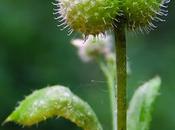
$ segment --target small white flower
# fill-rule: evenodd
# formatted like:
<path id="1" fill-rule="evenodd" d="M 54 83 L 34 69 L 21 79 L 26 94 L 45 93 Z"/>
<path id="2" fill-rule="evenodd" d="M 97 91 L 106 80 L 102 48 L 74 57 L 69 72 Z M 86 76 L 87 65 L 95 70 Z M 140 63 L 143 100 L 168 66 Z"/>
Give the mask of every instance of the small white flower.
<path id="1" fill-rule="evenodd" d="M 113 41 L 112 36 L 107 35 L 106 37 L 102 37 L 96 38 L 92 36 L 89 36 L 86 41 L 85 41 L 81 39 L 76 39 L 71 41 L 73 42 L 71 42 L 74 46 L 78 48 L 78 53 L 80 57 L 84 62 L 88 62 L 94 59 L 96 59 L 102 56 L 106 58 L 107 57 L 112 53 L 113 53 L 112 47 L 113 45 Z"/>

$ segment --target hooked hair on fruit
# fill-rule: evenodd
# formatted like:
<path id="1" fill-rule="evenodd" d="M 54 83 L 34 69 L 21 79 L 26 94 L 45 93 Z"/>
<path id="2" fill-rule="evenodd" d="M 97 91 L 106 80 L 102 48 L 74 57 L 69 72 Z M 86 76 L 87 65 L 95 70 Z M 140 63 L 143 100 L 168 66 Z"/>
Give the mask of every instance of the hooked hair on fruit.
<path id="1" fill-rule="evenodd" d="M 56 15 L 55 19 L 59 21 L 60 24 L 57 26 L 61 27 L 60 26 L 64 27 L 61 30 L 68 28 L 68 35 L 69 35 L 74 31 L 80 32 L 84 34 L 86 36 L 91 35 L 95 36 L 101 34 L 103 34 L 105 31 L 110 29 L 114 27 L 115 26 L 113 21 L 118 21 L 116 17 L 119 13 L 120 8 L 119 7 L 119 2 L 118 0 L 112 1 L 114 0 L 56 0 L 55 3 L 53 3 L 55 7 L 54 12 L 55 10 L 54 15 Z"/>
<path id="2" fill-rule="evenodd" d="M 137 30 L 141 32 L 145 32 L 147 33 L 156 28 L 157 28 L 157 23 L 160 22 L 165 22 L 164 17 L 168 15 L 168 9 L 167 11 L 168 5 L 168 3 L 171 1 L 169 0 L 133 0 L 125 0 L 125 1 L 123 6 L 126 19 L 127 28 L 132 31 L 137 31 Z"/>
<path id="3" fill-rule="evenodd" d="M 84 33 L 85 37 L 86 40 L 89 35 L 98 36 L 105 33 L 105 31 L 112 29 L 117 28 L 117 26 L 120 26 L 120 19 L 122 18 L 126 19 L 124 21 L 128 30 L 134 31 L 147 32 L 147 33 L 156 28 L 157 28 L 157 23 L 165 21 L 164 17 L 168 15 L 168 9 L 167 11 L 169 1 L 171 0 L 54 0 L 56 1 L 52 4 L 55 6 L 54 11 L 55 19 L 59 21 L 58 27 L 62 27 L 61 30 L 67 29 L 69 36 L 74 31 Z"/>

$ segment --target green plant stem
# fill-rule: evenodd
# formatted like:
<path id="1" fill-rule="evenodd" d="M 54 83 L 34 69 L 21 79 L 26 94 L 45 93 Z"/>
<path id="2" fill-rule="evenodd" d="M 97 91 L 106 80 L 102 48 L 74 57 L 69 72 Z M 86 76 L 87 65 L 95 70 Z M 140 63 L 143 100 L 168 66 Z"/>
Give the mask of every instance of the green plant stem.
<path id="1" fill-rule="evenodd" d="M 125 25 L 123 21 L 121 21 L 119 25 L 118 23 L 118 28 L 115 28 L 115 38 L 116 56 L 117 74 L 117 86 L 116 90 L 117 96 L 117 127 L 118 129 L 116 130 L 124 130 L 128 129 L 126 127 L 126 93 L 127 80 L 126 63 L 126 44 L 125 29 Z"/>
<path id="2" fill-rule="evenodd" d="M 115 96 L 115 88 L 114 90 L 115 83 L 111 81 L 108 81 L 109 83 L 108 82 L 109 86 L 108 84 L 109 88 L 110 102 L 112 113 L 112 128 L 113 130 L 117 130 L 117 122 L 116 124 L 117 120 L 117 114 L 116 116 L 117 110 Z M 113 80 L 114 82 L 114 79 Z"/>
<path id="3" fill-rule="evenodd" d="M 114 74 L 115 69 L 114 65 L 109 63 L 106 64 L 102 61 L 98 62 L 100 63 L 100 67 L 105 76 L 107 80 L 108 89 L 110 98 L 109 101 L 110 99 L 110 106 L 112 114 L 111 117 L 112 115 L 112 130 L 117 130 L 117 116 L 116 114 L 117 110 L 115 96 L 115 84 L 116 86 L 115 77 L 115 72 Z"/>

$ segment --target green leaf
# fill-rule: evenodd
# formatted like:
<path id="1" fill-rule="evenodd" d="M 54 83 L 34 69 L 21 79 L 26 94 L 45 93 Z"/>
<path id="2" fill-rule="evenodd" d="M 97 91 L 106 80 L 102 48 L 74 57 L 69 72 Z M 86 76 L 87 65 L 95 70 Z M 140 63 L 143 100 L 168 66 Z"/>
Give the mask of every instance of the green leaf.
<path id="1" fill-rule="evenodd" d="M 127 130 L 147 130 L 149 129 L 149 125 L 151 121 L 151 117 L 152 107 L 156 97 L 158 96 L 159 92 L 158 92 L 160 87 L 161 81 L 162 80 L 158 77 L 156 77 L 151 80 L 147 82 L 142 86 L 138 88 L 134 94 L 134 95 L 131 100 L 128 111 L 127 122 Z"/>
<path id="2" fill-rule="evenodd" d="M 49 87 L 39 90 L 35 91 L 24 99 L 15 110 L 5 121 L 6 124 L 6 122 L 10 122 L 12 121 L 24 126 L 30 126 L 34 124 L 36 124 L 51 117 L 55 116 L 59 117 L 63 117 L 71 121 L 79 126 L 85 130 L 102 130 L 102 128 L 96 116 L 96 115 L 90 106 L 84 101 L 71 92 L 68 88 L 61 86 L 52 86 L 54 87 Z"/>

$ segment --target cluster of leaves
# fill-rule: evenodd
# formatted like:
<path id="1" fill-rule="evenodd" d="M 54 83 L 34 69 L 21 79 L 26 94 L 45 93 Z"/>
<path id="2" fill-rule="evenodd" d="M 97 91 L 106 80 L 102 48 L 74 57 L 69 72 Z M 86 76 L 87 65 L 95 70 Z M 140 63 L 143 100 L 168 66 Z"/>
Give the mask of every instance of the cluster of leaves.
<path id="1" fill-rule="evenodd" d="M 39 90 L 35 91 L 24 99 L 15 110 L 5 121 L 6 122 L 12 121 L 24 126 L 29 126 L 37 123 L 47 119 L 48 118 L 56 116 L 59 117 L 63 117 L 73 122 L 78 126 L 83 128 L 85 130 L 102 130 L 102 127 L 95 113 L 89 105 L 84 101 L 74 94 L 67 88 L 63 86 L 52 86 Z M 128 130 L 149 130 L 149 124 L 151 120 L 151 112 L 153 103 L 158 93 L 161 81 L 159 77 L 155 77 L 155 78 L 147 82 L 143 85 L 137 89 L 130 103 L 128 110 L 128 116 L 127 120 Z"/>

